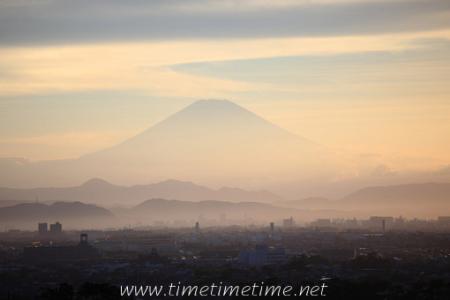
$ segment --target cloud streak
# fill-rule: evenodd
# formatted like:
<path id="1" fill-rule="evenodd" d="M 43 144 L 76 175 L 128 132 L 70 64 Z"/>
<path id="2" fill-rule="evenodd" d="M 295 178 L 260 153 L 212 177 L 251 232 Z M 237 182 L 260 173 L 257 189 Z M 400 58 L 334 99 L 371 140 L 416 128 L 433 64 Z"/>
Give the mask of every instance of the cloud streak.
<path id="1" fill-rule="evenodd" d="M 232 80 L 183 73 L 172 70 L 169 66 L 193 62 L 216 61 L 302 55 L 333 55 L 343 53 L 354 53 L 380 51 L 400 51 L 420 46 L 413 43 L 414 40 L 425 38 L 450 38 L 450 31 L 372 36 L 360 36 L 313 38 L 242 39 L 233 40 L 181 41 L 142 43 L 115 43 L 105 44 L 35 47 L 0 48 L 0 65 L 4 65 L 6 72 L 13 72 L 13 76 L 7 76 L 0 81 L 0 95 L 36 94 L 75 91 L 98 90 L 132 90 L 143 91 L 153 95 L 164 96 L 199 97 L 224 97 L 231 93 L 270 89 L 270 85 L 264 86 Z M 173 82 L 177 82 L 177 89 L 173 88 Z"/>
<path id="2" fill-rule="evenodd" d="M 140 41 L 178 39 L 227 38 L 255 38 L 305 36 L 328 36 L 373 34 L 420 31 L 450 28 L 450 2 L 446 0 L 376 1 L 217 1 L 210 0 L 164 1 L 96 1 L 64 1 L 20 2 L 15 4 L 9 1 L 4 2 L 0 10 L 0 45 L 56 44 L 122 41 Z"/>

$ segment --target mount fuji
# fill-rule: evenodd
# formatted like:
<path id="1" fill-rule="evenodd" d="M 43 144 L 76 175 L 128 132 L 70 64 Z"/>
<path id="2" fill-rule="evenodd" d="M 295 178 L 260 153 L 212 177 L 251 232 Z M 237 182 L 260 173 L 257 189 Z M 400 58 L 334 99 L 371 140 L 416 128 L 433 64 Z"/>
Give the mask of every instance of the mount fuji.
<path id="1" fill-rule="evenodd" d="M 23 160 L 5 159 L 1 160 L 0 185 L 17 187 L 42 186 L 59 186 L 79 184 L 88 178 L 97 177 L 124 184 L 146 183 L 174 178 L 218 186 L 226 185 L 231 186 L 260 187 L 273 180 L 289 180 L 322 176 L 325 169 L 329 170 L 332 165 L 332 156 L 326 148 L 307 139 L 293 134 L 269 122 L 250 111 L 232 102 L 225 100 L 200 100 L 190 105 L 137 135 L 109 148 L 85 155 L 76 159 L 48 161 L 28 162 Z"/>

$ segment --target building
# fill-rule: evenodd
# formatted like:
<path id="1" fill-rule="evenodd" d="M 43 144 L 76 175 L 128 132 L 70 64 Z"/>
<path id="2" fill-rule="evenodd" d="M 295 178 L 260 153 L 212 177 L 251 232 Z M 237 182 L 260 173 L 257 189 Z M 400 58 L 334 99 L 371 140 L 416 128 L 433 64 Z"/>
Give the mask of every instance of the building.
<path id="1" fill-rule="evenodd" d="M 199 222 L 196 222 L 195 225 L 195 232 L 197 232 L 197 234 L 200 230 L 200 226 Z"/>
<path id="2" fill-rule="evenodd" d="M 369 218 L 369 226 L 375 229 L 379 229 L 383 232 L 385 232 L 387 226 L 391 227 L 394 221 L 394 219 L 393 217 L 383 216 L 373 216 Z"/>
<path id="3" fill-rule="evenodd" d="M 58 234 L 62 232 L 62 224 L 58 222 L 57 222 L 53 224 L 50 224 L 50 233 L 54 234 Z"/>
<path id="4" fill-rule="evenodd" d="M 295 223 L 292 217 L 291 217 L 287 219 L 284 219 L 283 222 L 283 227 L 294 227 L 295 225 Z"/>
<path id="5" fill-rule="evenodd" d="M 80 236 L 80 240 L 79 245 L 82 246 L 87 246 L 88 244 L 88 234 L 84 233 L 81 233 Z"/>
<path id="6" fill-rule="evenodd" d="M 39 223 L 38 226 L 38 233 L 41 235 L 46 235 L 48 232 L 48 223 L 44 222 L 45 223 Z"/>

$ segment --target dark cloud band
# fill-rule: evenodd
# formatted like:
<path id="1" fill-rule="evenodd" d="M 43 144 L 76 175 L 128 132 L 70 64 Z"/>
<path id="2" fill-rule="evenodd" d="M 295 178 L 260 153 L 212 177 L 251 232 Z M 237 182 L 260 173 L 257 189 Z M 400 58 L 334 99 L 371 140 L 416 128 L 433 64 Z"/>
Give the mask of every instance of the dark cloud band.
<path id="1" fill-rule="evenodd" d="M 376 2 L 366 2 L 339 4 L 309 4 L 290 6 L 254 7 L 243 9 L 228 7 L 224 9 L 213 5 L 218 1 L 195 0 L 187 1 L 95 1 L 53 1 L 22 3 L 18 5 L 2 5 L 0 11 L 0 45 L 79 43 L 91 42 L 134 40 L 224 38 L 308 36 L 322 36 L 385 33 L 450 28 L 450 1 L 446 0 Z"/>

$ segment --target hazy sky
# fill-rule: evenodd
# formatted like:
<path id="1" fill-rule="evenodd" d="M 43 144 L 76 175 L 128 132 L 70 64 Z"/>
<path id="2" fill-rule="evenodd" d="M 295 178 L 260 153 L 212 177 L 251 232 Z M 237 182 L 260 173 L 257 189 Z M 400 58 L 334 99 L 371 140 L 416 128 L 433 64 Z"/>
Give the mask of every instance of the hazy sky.
<path id="1" fill-rule="evenodd" d="M 450 163 L 450 0 L 278 0 L 214 1 L 210 0 L 104 1 L 0 0 L 0 157 L 19 156 L 37 160 L 73 157 L 111 145 L 137 133 L 197 99 L 212 98 L 230 99 L 288 130 L 330 147 L 349 152 L 383 156 L 391 169 L 436 168 Z"/>

